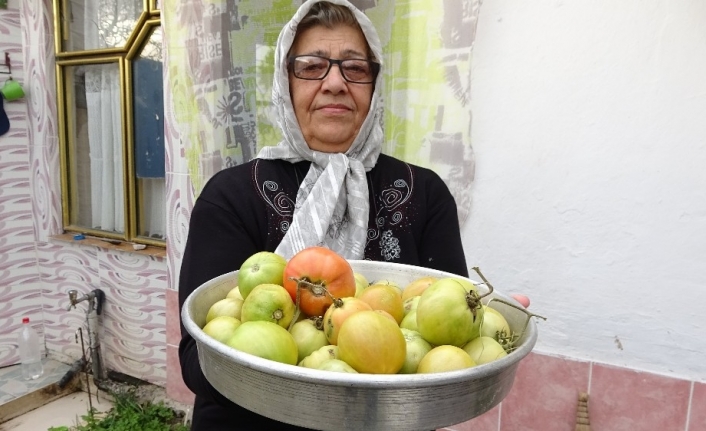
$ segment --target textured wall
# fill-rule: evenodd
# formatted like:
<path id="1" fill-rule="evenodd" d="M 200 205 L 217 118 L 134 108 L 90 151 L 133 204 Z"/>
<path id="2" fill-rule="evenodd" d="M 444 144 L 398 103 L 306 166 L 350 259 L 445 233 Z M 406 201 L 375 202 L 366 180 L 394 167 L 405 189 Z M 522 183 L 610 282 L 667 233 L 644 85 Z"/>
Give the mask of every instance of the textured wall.
<path id="1" fill-rule="evenodd" d="M 26 98 L 6 103 L 12 129 L 0 139 L 0 290 L 0 366 L 17 362 L 16 333 L 24 316 L 29 316 L 44 339 L 49 354 L 65 361 L 71 361 L 81 357 L 81 345 L 76 342 L 76 331 L 85 321 L 85 302 L 72 311 L 66 311 L 69 290 L 74 289 L 83 294 L 100 287 L 106 294 L 105 310 L 102 321 L 102 349 L 106 367 L 161 385 L 166 385 L 166 305 L 167 275 L 165 260 L 136 254 L 115 252 L 99 248 L 50 240 L 50 236 L 61 233 L 61 207 L 59 173 L 59 144 L 57 132 L 52 5 L 50 0 L 10 2 L 8 10 L 0 10 L 0 52 L 10 51 L 13 63 L 13 77 L 25 85 Z"/>
<path id="2" fill-rule="evenodd" d="M 550 319 L 540 325 L 539 351 L 670 375 L 691 380 L 706 381 L 706 363 L 701 342 L 706 326 L 704 260 L 706 253 L 706 127 L 706 4 L 702 1 L 589 1 L 517 2 L 501 0 L 483 3 L 475 46 L 473 77 L 474 147 L 478 160 L 473 212 L 462 232 L 469 262 L 479 264 L 499 289 L 525 292 L 533 298 L 533 308 Z"/>

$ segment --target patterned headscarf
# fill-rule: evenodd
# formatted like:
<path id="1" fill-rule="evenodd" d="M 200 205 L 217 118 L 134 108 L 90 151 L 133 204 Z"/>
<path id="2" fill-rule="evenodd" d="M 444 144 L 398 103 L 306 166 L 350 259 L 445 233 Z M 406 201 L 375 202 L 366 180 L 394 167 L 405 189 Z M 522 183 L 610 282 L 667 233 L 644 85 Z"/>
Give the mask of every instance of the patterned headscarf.
<path id="1" fill-rule="evenodd" d="M 368 114 L 350 148 L 344 153 L 327 153 L 311 150 L 303 136 L 295 114 L 289 90 L 289 79 L 287 67 L 287 55 L 293 43 L 298 25 L 314 4 L 323 1 L 346 6 L 354 13 L 376 61 L 382 62 L 382 47 L 374 26 L 366 16 L 346 0 L 309 0 L 302 5 L 279 35 L 275 55 L 275 69 L 272 98 L 277 111 L 278 123 L 285 137 L 278 145 L 262 149 L 257 157 L 265 159 L 282 159 L 293 163 L 306 160 L 311 161 L 311 166 L 298 191 L 292 223 L 275 252 L 288 259 L 304 248 L 317 245 L 324 246 L 349 259 L 362 259 L 366 242 L 369 212 L 369 197 L 366 175 L 376 164 L 383 142 L 382 73 L 378 74 Z"/>

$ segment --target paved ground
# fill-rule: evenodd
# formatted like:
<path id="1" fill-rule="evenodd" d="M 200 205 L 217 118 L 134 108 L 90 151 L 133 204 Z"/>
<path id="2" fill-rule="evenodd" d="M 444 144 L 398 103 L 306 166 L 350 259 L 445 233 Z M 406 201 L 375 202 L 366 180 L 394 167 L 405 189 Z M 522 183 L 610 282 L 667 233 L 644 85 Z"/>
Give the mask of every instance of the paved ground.
<path id="1" fill-rule="evenodd" d="M 0 425 L 0 431 L 45 431 L 51 427 L 66 426 L 72 426 L 77 424 L 82 415 L 86 414 L 89 409 L 89 401 L 87 392 L 79 391 L 63 397 Z M 100 411 L 107 411 L 112 407 L 112 403 L 103 396 L 97 399 L 95 395 L 91 394 L 91 401 L 94 408 Z"/>

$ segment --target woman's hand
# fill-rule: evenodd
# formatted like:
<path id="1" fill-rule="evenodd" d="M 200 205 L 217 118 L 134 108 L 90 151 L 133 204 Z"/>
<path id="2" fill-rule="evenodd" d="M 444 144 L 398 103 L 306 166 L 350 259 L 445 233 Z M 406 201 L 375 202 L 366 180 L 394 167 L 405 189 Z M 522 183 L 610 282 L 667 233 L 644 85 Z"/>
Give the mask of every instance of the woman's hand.
<path id="1" fill-rule="evenodd" d="M 530 304 L 530 300 L 527 296 L 519 294 L 515 294 L 510 296 L 514 299 L 520 303 L 523 307 L 528 308 Z"/>

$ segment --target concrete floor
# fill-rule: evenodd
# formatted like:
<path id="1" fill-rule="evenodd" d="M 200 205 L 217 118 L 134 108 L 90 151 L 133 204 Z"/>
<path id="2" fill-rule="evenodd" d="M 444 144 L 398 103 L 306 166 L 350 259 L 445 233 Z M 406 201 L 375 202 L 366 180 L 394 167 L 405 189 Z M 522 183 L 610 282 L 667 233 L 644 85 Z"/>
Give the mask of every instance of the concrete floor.
<path id="1" fill-rule="evenodd" d="M 22 380 L 20 365 L 16 365 L 0 368 L 0 431 L 16 430 L 21 431 L 45 431 L 52 427 L 65 426 L 69 427 L 77 425 L 81 419 L 89 410 L 89 396 L 87 392 L 79 390 L 76 379 L 62 389 L 57 387 L 57 383 L 66 373 L 71 366 L 49 358 L 43 358 L 44 373 L 36 380 Z M 93 387 L 90 399 L 92 406 L 99 411 L 108 411 L 112 406 L 110 400 Z"/>
<path id="2" fill-rule="evenodd" d="M 81 419 L 81 416 L 86 414 L 89 409 L 89 400 L 87 392 L 79 391 L 65 396 L 0 425 L 0 431 L 45 431 L 52 427 L 66 426 L 69 427 L 77 425 Z M 112 403 L 104 397 L 96 398 L 95 394 L 91 394 L 91 402 L 94 408 L 99 411 L 107 411 L 112 407 Z"/>

